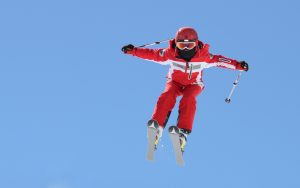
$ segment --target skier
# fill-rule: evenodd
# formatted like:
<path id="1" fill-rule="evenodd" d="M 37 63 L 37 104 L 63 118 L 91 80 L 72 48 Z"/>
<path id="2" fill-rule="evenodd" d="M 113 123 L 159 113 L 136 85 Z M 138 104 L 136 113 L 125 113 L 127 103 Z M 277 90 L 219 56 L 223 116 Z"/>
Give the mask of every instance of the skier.
<path id="1" fill-rule="evenodd" d="M 248 71 L 248 64 L 244 61 L 239 61 L 222 56 L 209 53 L 209 45 L 198 40 L 198 35 L 195 29 L 188 27 L 182 27 L 177 32 L 175 38 L 170 40 L 168 48 L 160 49 L 152 49 L 136 47 L 131 44 L 122 47 L 123 52 L 140 58 L 153 61 L 163 65 L 170 65 L 169 71 L 167 77 L 167 81 L 165 89 L 159 98 L 156 105 L 151 119 L 148 123 L 148 127 L 152 127 L 157 130 L 157 134 L 155 142 L 155 148 L 167 123 L 168 119 L 175 104 L 177 96 L 182 96 L 179 106 L 179 109 L 177 123 L 177 127 L 174 126 L 175 131 L 179 133 L 181 151 L 183 152 L 187 140 L 187 136 L 191 133 L 196 109 L 196 97 L 203 91 L 204 87 L 202 80 L 202 73 L 203 69 L 213 67 L 219 67 L 233 69 L 235 70 Z"/>

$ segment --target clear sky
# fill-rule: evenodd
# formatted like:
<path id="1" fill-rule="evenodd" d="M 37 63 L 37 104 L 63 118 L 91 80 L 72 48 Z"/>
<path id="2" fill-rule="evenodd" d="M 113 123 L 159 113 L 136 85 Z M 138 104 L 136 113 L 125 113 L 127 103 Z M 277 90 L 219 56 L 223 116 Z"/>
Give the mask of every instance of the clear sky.
<path id="1" fill-rule="evenodd" d="M 0 188 L 69 188 L 136 187 L 149 188 L 158 187 L 249 188 L 300 188 L 300 138 L 299 107 L 300 103 L 299 64 L 300 3 L 296 0 L 276 1 L 251 0 L 243 1 L 236 0 L 146 1 L 130 0 L 124 1 L 74 0 L 28 1 L 13 0 L 0 2 Z M 230 104 L 226 104 L 224 100 L 229 93 L 238 72 L 226 69 L 211 68 L 204 71 L 205 90 L 198 98 L 197 111 L 195 119 L 193 133 L 189 136 L 185 154 L 186 166 L 182 168 L 176 165 L 169 137 L 166 130 L 156 153 L 154 162 L 146 162 L 146 123 L 150 118 L 157 99 L 164 88 L 168 67 L 160 65 L 122 54 L 120 50 L 123 45 L 130 43 L 138 45 L 174 37 L 176 30 L 184 26 L 194 27 L 198 32 L 200 40 L 211 45 L 211 53 L 218 54 L 239 60 L 245 60 L 249 63 L 250 71 L 243 74 Z M 168 127 L 177 121 L 177 104 L 169 120 Z M 154 46 L 154 48 L 165 48 L 166 44 Z"/>

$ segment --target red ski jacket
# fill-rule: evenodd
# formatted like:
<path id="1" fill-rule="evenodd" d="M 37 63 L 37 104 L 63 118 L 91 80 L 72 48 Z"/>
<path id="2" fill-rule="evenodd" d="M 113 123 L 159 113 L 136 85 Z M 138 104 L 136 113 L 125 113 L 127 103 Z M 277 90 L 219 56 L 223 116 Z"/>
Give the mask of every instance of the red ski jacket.
<path id="1" fill-rule="evenodd" d="M 243 70 L 238 61 L 218 55 L 213 55 L 209 53 L 209 44 L 204 44 L 199 40 L 199 46 L 197 51 L 193 58 L 188 62 L 187 62 L 179 57 L 177 50 L 175 47 L 175 39 L 169 41 L 169 47 L 162 49 L 135 48 L 129 53 L 140 58 L 153 61 L 163 65 L 171 65 L 168 73 L 167 78 L 176 82 L 184 86 L 192 84 L 197 84 L 202 87 L 204 87 L 202 80 L 202 75 L 203 69 L 213 67 L 219 67 L 232 69 Z"/>

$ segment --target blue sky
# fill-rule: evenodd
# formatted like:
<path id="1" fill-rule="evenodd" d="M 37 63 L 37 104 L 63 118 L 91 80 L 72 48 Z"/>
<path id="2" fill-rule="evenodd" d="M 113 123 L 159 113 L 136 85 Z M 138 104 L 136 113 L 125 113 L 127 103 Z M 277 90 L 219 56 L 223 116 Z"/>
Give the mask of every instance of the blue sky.
<path id="1" fill-rule="evenodd" d="M 166 186 L 176 188 L 182 187 L 231 188 L 300 187 L 299 114 L 299 45 L 300 41 L 299 10 L 300 4 L 296 0 L 286 1 L 239 1 L 235 0 L 221 1 L 139 1 L 135 0 L 121 1 L 64 0 L 60 1 L 23 1 L 0 1 L 0 187 L 11 188 L 50 188 L 139 187 L 149 188 Z M 168 67 L 156 64 L 122 54 L 120 50 L 123 45 L 130 43 L 137 45 L 174 37 L 176 30 L 183 26 L 193 26 L 198 32 L 201 41 L 211 44 L 211 52 L 240 60 L 245 60 L 249 63 L 250 71 L 243 74 L 230 104 L 224 102 L 237 75 L 236 71 L 214 68 L 205 70 L 204 77 L 206 88 L 198 98 L 197 110 L 193 132 L 189 137 L 185 155 L 186 164 L 184 168 L 176 166 L 169 138 L 165 131 L 153 163 L 146 161 L 146 123 L 150 118 L 157 99 L 164 88 Z M 167 125 L 175 124 L 177 116 L 177 104 Z M 167 46 L 163 44 L 153 47 L 162 48 Z"/>

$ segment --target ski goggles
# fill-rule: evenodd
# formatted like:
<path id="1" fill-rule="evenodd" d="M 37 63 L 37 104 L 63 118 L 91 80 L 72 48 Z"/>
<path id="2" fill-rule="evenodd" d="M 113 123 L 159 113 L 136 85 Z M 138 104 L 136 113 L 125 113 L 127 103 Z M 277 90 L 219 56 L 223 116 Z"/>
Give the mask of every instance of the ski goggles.
<path id="1" fill-rule="evenodd" d="M 182 50 L 185 49 L 189 49 L 189 50 L 194 48 L 196 46 L 196 42 L 176 42 L 177 49 L 178 48 Z"/>

